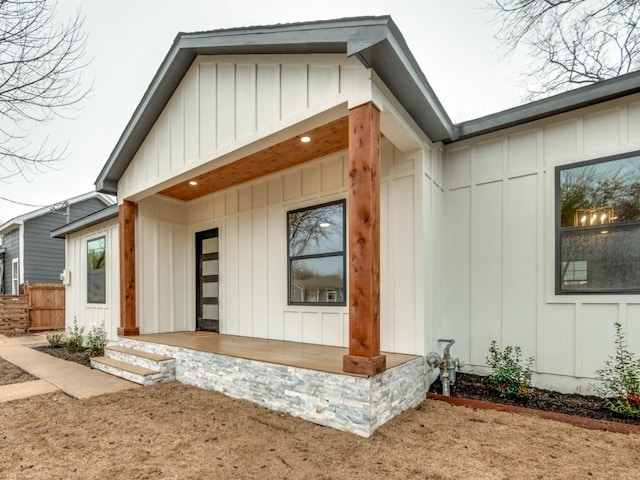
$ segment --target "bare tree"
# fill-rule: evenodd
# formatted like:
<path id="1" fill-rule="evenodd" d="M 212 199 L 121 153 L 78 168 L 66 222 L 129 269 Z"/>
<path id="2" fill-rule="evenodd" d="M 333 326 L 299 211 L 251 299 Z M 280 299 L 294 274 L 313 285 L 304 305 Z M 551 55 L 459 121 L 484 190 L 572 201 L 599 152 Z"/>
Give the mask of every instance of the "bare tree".
<path id="1" fill-rule="evenodd" d="M 640 0 L 491 0 L 491 6 L 496 12 L 496 19 L 501 25 L 498 35 L 510 52 L 519 47 L 528 47 L 532 62 L 531 69 L 526 75 L 526 86 L 529 92 L 528 100 L 571 89 L 572 87 L 588 84 L 634 71 L 640 68 Z"/>
<path id="2" fill-rule="evenodd" d="M 82 88 L 80 72 L 82 59 L 85 49 L 86 38 L 82 31 L 82 19 L 79 11 L 67 23 L 58 21 L 55 14 L 55 3 L 48 0 L 0 0 L 0 180 L 37 171 L 41 167 L 65 158 L 67 146 L 48 148 L 47 141 L 35 142 L 30 139 L 32 129 L 35 124 L 49 120 L 56 116 L 62 115 L 84 98 L 88 90 Z"/>

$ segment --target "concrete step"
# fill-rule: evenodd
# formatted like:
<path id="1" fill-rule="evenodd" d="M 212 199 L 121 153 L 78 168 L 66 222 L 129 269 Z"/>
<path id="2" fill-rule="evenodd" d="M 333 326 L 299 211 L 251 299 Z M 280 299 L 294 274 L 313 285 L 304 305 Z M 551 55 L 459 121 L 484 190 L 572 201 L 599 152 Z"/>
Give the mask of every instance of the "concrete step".
<path id="1" fill-rule="evenodd" d="M 133 382 L 142 385 L 149 385 L 163 381 L 161 372 L 156 370 L 149 369 L 104 356 L 91 358 L 91 366 L 96 369 Z"/>
<path id="2" fill-rule="evenodd" d="M 173 358 L 141 350 L 119 346 L 109 346 L 105 348 L 105 357 L 122 362 L 151 370 L 160 372 L 162 378 L 160 381 L 166 382 L 175 380 L 175 359 Z"/>

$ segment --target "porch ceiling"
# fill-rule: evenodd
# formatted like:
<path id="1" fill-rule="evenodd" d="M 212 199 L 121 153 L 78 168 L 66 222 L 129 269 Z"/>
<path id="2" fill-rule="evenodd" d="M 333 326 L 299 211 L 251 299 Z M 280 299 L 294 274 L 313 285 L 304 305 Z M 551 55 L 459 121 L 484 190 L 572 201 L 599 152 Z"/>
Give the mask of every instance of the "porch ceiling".
<path id="1" fill-rule="evenodd" d="M 161 191 L 161 194 L 185 201 L 187 201 L 280 171 L 348 148 L 348 116 L 339 119 L 281 142 L 277 144 L 233 162 L 192 178 Z M 300 142 L 300 138 L 305 135 L 310 137 L 311 141 L 307 143 Z M 193 180 L 197 181 L 197 185 L 188 184 Z"/>

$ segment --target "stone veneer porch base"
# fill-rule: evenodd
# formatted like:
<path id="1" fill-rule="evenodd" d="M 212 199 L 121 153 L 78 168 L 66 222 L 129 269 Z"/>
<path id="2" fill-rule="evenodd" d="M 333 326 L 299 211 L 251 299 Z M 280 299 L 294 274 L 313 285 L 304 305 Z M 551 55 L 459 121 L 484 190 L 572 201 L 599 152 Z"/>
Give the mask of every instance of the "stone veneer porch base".
<path id="1" fill-rule="evenodd" d="M 269 363 L 166 345 L 121 338 L 119 345 L 175 358 L 176 362 L 176 381 L 219 392 L 231 397 L 251 401 L 267 408 L 289 414 L 322 425 L 368 437 L 381 425 L 408 409 L 416 406 L 425 400 L 428 389 L 425 372 L 425 359 L 421 357 L 392 368 L 374 377 L 365 377 L 331 373 Z"/>

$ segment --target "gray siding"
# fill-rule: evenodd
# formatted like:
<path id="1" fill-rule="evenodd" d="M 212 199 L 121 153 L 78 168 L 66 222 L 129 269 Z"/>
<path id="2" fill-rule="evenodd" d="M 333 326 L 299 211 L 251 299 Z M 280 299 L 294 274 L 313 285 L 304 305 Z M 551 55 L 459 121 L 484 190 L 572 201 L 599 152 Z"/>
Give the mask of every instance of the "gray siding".
<path id="1" fill-rule="evenodd" d="M 26 221 L 24 227 L 24 281 L 32 283 L 60 283 L 60 275 L 65 265 L 65 246 L 64 239 L 50 238 L 50 231 L 65 224 L 66 216 L 49 213 L 42 216 Z"/>
<path id="2" fill-rule="evenodd" d="M 4 235 L 3 240 L 3 245 L 5 249 L 4 260 L 4 272 L 2 280 L 3 284 L 3 290 L 5 294 L 11 294 L 11 272 L 12 260 L 19 257 L 19 229 L 16 229 Z"/>
<path id="3" fill-rule="evenodd" d="M 70 206 L 70 217 L 69 222 L 63 222 L 66 223 L 72 222 L 91 214 L 108 207 L 102 201 L 96 198 L 93 198 L 88 200 L 83 201 Z"/>
<path id="4" fill-rule="evenodd" d="M 50 232 L 63 226 L 68 222 L 76 220 L 106 207 L 104 203 L 97 199 L 90 199 L 70 206 L 69 211 L 69 218 L 64 214 L 48 213 L 25 222 L 24 233 L 24 245 L 25 251 L 24 260 L 24 281 L 32 283 L 60 283 L 60 274 L 65 266 L 65 246 L 64 239 L 50 238 Z"/>

